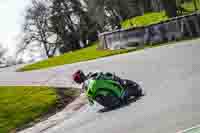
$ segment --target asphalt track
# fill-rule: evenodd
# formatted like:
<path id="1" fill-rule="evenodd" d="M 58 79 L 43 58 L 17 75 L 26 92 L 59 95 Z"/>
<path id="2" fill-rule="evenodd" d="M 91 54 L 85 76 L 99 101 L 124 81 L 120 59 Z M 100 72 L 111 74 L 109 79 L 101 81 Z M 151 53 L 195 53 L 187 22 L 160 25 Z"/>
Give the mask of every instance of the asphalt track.
<path id="1" fill-rule="evenodd" d="M 54 68 L 29 72 L 20 73 L 12 72 L 0 72 L 0 85 L 28 85 L 67 86 L 75 86 L 70 78 L 72 72 L 78 69 L 82 69 L 87 72 L 96 70 L 114 72 L 121 77 L 133 80 L 140 83 L 146 94 L 147 95 L 136 102 L 122 108 L 104 113 L 98 113 L 97 111 L 101 108 L 100 106 L 90 107 L 86 105 L 83 107 L 71 117 L 64 119 L 63 122 L 56 124 L 41 131 L 34 128 L 23 131 L 28 133 L 33 132 L 56 133 L 175 133 L 181 130 L 200 124 L 200 47 L 199 40 L 192 40 L 169 45 L 156 48 L 143 50 L 131 53 L 85 62 L 61 66 Z"/>

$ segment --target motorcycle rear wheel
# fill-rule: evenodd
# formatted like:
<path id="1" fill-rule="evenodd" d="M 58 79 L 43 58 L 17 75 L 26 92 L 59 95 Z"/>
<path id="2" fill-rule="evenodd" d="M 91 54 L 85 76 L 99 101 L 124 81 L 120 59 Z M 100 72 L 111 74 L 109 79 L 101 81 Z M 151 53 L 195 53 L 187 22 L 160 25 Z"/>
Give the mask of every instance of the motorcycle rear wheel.
<path id="1" fill-rule="evenodd" d="M 116 96 L 115 96 L 111 94 L 106 96 L 102 95 L 97 95 L 95 99 L 98 103 L 105 107 L 110 109 L 113 108 L 117 107 L 121 105 L 121 99 Z"/>

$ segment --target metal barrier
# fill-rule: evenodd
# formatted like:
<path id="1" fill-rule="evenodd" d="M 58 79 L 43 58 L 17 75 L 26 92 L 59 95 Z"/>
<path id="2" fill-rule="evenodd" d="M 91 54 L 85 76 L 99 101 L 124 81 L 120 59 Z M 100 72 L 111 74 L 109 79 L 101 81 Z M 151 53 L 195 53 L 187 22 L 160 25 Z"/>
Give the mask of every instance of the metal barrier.
<path id="1" fill-rule="evenodd" d="M 147 26 L 134 28 L 126 29 L 122 29 L 110 32 L 106 32 L 99 34 L 99 38 L 100 42 L 99 47 L 101 49 L 118 49 L 132 47 L 142 47 L 147 44 L 151 45 L 157 43 L 165 42 L 175 40 L 181 39 L 185 37 L 196 37 L 200 36 L 200 14 L 196 12 L 190 15 L 181 16 L 169 19 L 169 20 L 155 24 L 154 24 Z"/>

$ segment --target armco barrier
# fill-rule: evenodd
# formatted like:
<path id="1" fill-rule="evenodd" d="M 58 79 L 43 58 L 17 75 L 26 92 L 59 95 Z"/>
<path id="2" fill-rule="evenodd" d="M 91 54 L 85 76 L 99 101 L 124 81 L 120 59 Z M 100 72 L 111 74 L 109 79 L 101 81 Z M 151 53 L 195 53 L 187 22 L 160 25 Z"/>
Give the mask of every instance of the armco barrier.
<path id="1" fill-rule="evenodd" d="M 101 49 L 118 49 L 132 47 L 141 47 L 145 45 L 143 44 L 152 44 L 164 42 L 174 40 L 180 39 L 186 37 L 196 37 L 200 36 L 200 14 L 198 13 L 192 13 L 194 14 L 184 16 L 176 17 L 160 23 L 142 27 L 126 29 L 122 29 L 110 32 L 106 32 L 99 34 L 99 38 L 100 42 L 99 47 Z"/>

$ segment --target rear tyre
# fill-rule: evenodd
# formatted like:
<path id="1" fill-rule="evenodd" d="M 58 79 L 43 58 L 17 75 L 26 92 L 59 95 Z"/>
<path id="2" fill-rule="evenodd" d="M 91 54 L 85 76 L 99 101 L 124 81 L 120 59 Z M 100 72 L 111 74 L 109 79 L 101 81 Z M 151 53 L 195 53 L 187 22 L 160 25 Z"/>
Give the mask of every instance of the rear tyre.
<path id="1" fill-rule="evenodd" d="M 95 99 L 98 103 L 107 108 L 111 109 L 117 107 L 121 105 L 121 101 L 120 98 L 117 97 L 113 95 L 104 96 L 102 95 L 97 95 Z"/>

